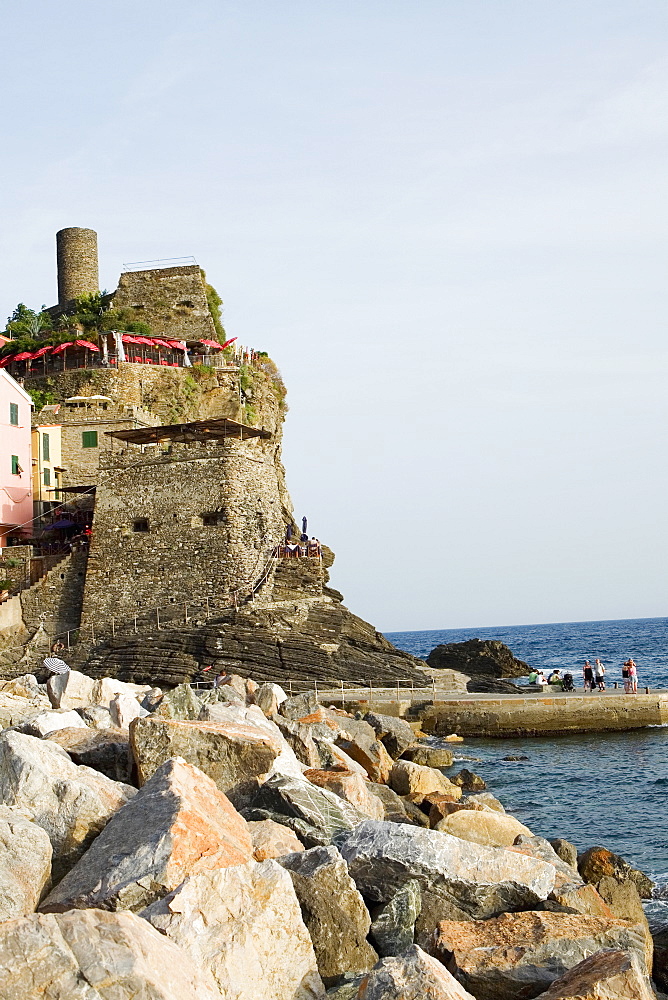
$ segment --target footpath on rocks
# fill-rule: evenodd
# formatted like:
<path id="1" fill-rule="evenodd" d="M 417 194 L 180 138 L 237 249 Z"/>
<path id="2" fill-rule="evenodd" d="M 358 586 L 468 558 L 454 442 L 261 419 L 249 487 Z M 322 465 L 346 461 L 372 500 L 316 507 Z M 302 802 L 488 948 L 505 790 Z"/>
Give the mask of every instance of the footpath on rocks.
<path id="1" fill-rule="evenodd" d="M 435 745 L 405 721 L 372 712 L 352 714 L 317 702 L 314 692 L 290 697 L 277 685 L 233 676 L 220 688 L 197 692 L 185 683 L 168 691 L 70 671 L 42 685 L 31 674 L 0 684 L 0 998 L 6 1000 L 323 1000 L 649 1000 L 668 987 L 668 929 L 651 935 L 641 902 L 653 892 L 651 880 L 605 848 L 545 839 L 509 814 L 476 774 L 456 766 L 447 745 Z"/>

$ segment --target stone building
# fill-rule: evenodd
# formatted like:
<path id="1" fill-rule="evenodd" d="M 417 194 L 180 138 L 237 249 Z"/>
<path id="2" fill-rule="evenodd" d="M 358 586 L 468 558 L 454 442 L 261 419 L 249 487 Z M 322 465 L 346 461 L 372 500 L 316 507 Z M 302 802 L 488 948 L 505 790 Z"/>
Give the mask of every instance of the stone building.
<path id="1" fill-rule="evenodd" d="M 216 338 L 216 331 L 207 300 L 204 281 L 199 266 L 193 265 L 125 272 L 120 275 L 118 287 L 113 297 L 114 308 L 131 310 L 134 319 L 147 323 L 155 336 L 191 341 Z"/>
<path id="2" fill-rule="evenodd" d="M 282 540 L 293 515 L 287 508 L 271 433 L 221 418 L 133 431 L 113 431 L 107 436 L 118 451 L 105 450 L 100 456 L 100 472 L 83 607 L 83 622 L 98 621 L 108 629 L 112 617 L 120 621 L 145 614 L 158 606 L 233 597 L 234 591 L 255 581 L 275 545 Z"/>

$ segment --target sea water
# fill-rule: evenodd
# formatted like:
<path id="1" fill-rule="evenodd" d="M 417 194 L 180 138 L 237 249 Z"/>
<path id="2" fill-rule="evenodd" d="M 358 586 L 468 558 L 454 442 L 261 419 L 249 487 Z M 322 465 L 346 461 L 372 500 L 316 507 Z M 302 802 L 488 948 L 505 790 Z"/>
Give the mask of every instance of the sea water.
<path id="1" fill-rule="evenodd" d="M 668 893 L 668 727 L 653 727 L 626 732 L 581 734 L 539 738 L 471 739 L 450 748 L 464 756 L 479 758 L 475 762 L 457 763 L 456 768 L 467 766 L 485 779 L 491 792 L 499 796 L 508 810 L 538 835 L 570 839 L 581 851 L 591 846 L 604 846 L 619 854 L 657 880 L 660 892 Z M 518 658 L 537 668 L 572 672 L 577 686 L 582 688 L 582 662 L 599 656 L 606 667 L 608 688 L 617 680 L 621 689 L 621 663 L 632 655 L 638 666 L 639 688 L 668 689 L 668 618 L 546 624 L 417 632 L 387 633 L 387 638 L 398 647 L 424 659 L 436 645 L 475 638 L 498 639 L 507 644 Z M 502 760 L 506 756 L 526 756 L 529 760 L 513 762 Z M 656 905 L 668 920 L 668 904 Z"/>

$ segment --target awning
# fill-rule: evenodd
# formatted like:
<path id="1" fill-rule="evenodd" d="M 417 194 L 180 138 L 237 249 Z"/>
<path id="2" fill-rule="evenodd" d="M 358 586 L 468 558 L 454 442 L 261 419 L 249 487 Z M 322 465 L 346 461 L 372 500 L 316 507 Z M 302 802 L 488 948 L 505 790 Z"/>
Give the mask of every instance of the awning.
<path id="1" fill-rule="evenodd" d="M 47 531 L 63 529 L 67 529 L 78 526 L 75 521 L 67 520 L 63 519 L 55 522 L 51 525 L 47 525 L 44 529 L 44 531 Z"/>
<path id="2" fill-rule="evenodd" d="M 79 339 L 75 341 L 76 346 L 83 347 L 87 349 L 92 350 L 99 353 L 99 347 L 86 340 Z"/>
<path id="3" fill-rule="evenodd" d="M 242 439 L 255 438 L 270 439 L 272 435 L 266 429 L 248 426 L 227 418 L 212 418 L 212 419 L 179 424 L 110 431 L 104 431 L 105 435 L 135 444 L 151 444 L 166 440 L 187 442 L 231 438 Z"/>
<path id="4" fill-rule="evenodd" d="M 167 340 L 157 338 L 153 338 L 153 343 L 158 346 L 162 346 L 169 349 L 173 349 L 171 344 Z"/>
<path id="5" fill-rule="evenodd" d="M 176 340 L 167 341 L 170 347 L 184 351 L 187 350 L 184 342 L 174 341 Z"/>

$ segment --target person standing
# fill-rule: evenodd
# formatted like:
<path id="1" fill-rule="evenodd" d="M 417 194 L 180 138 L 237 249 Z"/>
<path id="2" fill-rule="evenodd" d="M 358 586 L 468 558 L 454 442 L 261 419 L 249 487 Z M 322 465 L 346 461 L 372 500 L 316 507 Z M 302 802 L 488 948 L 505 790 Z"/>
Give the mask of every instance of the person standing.
<path id="1" fill-rule="evenodd" d="M 599 691 L 605 691 L 605 667 L 599 657 L 595 659 L 595 679 Z"/>
<path id="2" fill-rule="evenodd" d="M 594 682 L 594 676 L 592 667 L 589 660 L 585 660 L 583 667 L 584 688 L 585 692 L 593 690 Z"/>
<path id="3" fill-rule="evenodd" d="M 626 694 L 630 693 L 630 687 L 629 666 L 630 660 L 628 660 L 623 662 L 622 669 L 622 676 L 624 691 Z"/>
<path id="4" fill-rule="evenodd" d="M 637 667 L 634 660 L 631 657 L 628 662 L 629 680 L 629 685 L 630 693 L 637 694 L 638 682 Z"/>

